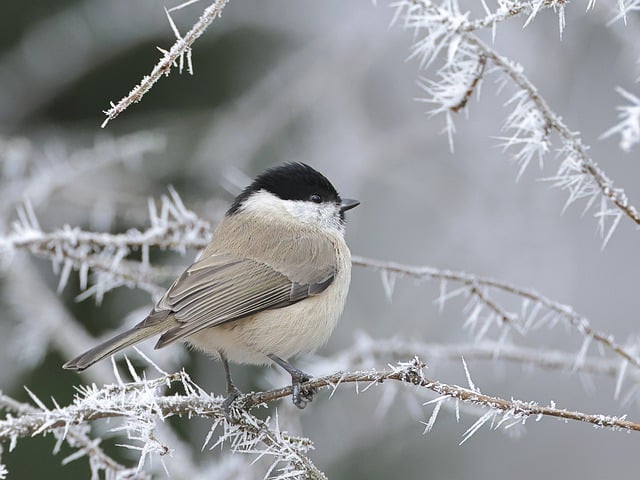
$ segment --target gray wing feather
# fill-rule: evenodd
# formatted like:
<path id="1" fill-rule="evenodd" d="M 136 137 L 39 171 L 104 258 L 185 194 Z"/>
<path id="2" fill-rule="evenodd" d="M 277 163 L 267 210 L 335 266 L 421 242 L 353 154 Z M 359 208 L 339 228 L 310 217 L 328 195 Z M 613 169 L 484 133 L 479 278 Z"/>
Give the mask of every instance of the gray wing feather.
<path id="1" fill-rule="evenodd" d="M 333 282 L 335 271 L 324 272 L 325 277 L 309 283 L 294 282 L 286 275 L 263 263 L 249 259 L 240 259 L 228 254 L 214 254 L 198 261 L 176 280 L 159 302 L 146 321 L 150 322 L 170 315 L 179 323 L 161 336 L 156 346 L 158 348 L 207 328 L 248 316 L 263 310 L 288 306 L 323 291 Z"/>

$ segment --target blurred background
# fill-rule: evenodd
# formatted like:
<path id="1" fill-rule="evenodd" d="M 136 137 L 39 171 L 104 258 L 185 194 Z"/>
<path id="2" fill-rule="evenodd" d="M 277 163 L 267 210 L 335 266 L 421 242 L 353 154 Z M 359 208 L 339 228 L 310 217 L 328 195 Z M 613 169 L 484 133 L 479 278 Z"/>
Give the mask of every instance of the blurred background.
<path id="1" fill-rule="evenodd" d="M 19 203 L 29 198 L 45 232 L 67 224 L 93 230 L 119 232 L 148 226 L 147 199 L 161 197 L 172 184 L 187 206 L 214 224 L 235 194 L 254 174 L 283 161 L 305 161 L 326 174 L 343 195 L 363 202 L 348 215 L 347 239 L 354 254 L 412 264 L 463 270 L 528 287 L 575 308 L 597 327 L 623 342 L 639 333 L 637 228 L 625 217 L 604 251 L 591 212 L 583 216 L 579 204 L 561 213 L 567 195 L 538 179 L 553 175 L 557 164 L 552 152 L 541 170 L 533 164 L 516 183 L 517 168 L 497 145 L 507 111 L 503 107 L 513 89 L 497 94 L 492 75 L 456 119 L 455 151 L 450 152 L 442 118 L 428 116 L 417 80 L 435 75 L 408 59 L 415 35 L 392 23 L 394 12 L 387 2 L 325 0 L 241 2 L 233 0 L 193 48 L 194 76 L 171 71 L 144 98 L 102 129 L 103 110 L 126 94 L 153 66 L 175 39 L 162 5 L 154 0 L 6 2 L 0 32 L 0 230 L 7 234 Z M 484 427 L 460 447 L 463 433 L 477 418 L 472 411 L 456 423 L 454 412 L 444 409 L 430 434 L 421 434 L 433 408 L 403 386 L 387 407 L 380 408 L 387 384 L 360 394 L 343 385 L 332 398 L 322 393 L 306 411 L 294 412 L 291 431 L 311 437 L 317 449 L 310 456 L 330 478 L 375 479 L 388 477 L 458 479 L 614 478 L 637 470 L 637 437 L 544 418 L 511 435 Z M 602 0 L 594 11 L 585 14 L 586 1 L 567 5 L 567 28 L 560 40 L 555 12 L 546 10 L 524 30 L 522 17 L 499 24 L 494 49 L 520 63 L 546 100 L 573 130 L 579 130 L 595 161 L 629 194 L 632 204 L 640 204 L 638 150 L 622 153 L 615 138 L 598 140 L 616 121 L 616 106 L 625 102 L 614 90 L 617 85 L 636 93 L 640 37 L 637 14 L 607 27 L 618 2 Z M 67 316 L 98 337 L 140 320 L 152 301 L 145 292 L 121 288 L 107 294 L 99 306 L 93 298 L 78 302 L 79 284 L 75 273 L 59 296 L 56 292 L 58 278 L 47 261 L 20 254 L 4 267 L 0 281 L 0 389 L 27 402 L 23 384 L 44 399 L 70 402 L 77 382 L 112 382 L 109 364 L 80 375 L 63 371 L 60 365 L 83 349 L 66 341 L 64 332 L 51 333 L 47 316 Z M 440 285 L 397 278 L 392 301 L 388 300 L 379 274 L 356 267 L 346 310 L 322 357 L 350 348 L 360 331 L 375 339 L 397 338 L 445 344 L 469 342 L 473 337 L 462 328 L 464 301 L 454 300 L 440 313 L 433 303 Z M 468 362 L 475 383 L 485 393 L 585 411 L 640 418 L 639 404 L 614 400 L 615 379 L 513 366 L 499 360 Z M 13 478 L 87 478 L 89 469 L 84 459 L 61 467 L 59 463 L 70 450 L 52 456 L 52 438 L 33 438 L 2 456 Z M 184 368 L 206 390 L 224 392 L 222 367 L 178 347 L 149 354 L 166 368 Z M 513 341 L 520 345 L 578 352 L 583 338 L 560 325 Z M 192 447 L 193 460 L 204 465 L 221 453 L 199 450 L 211 422 L 184 419 L 173 422 L 179 440 Z M 272 369 L 234 366 L 236 382 L 245 390 L 281 385 L 287 380 Z M 466 384 L 461 362 L 429 361 L 428 375 L 447 383 Z M 208 3 L 202 1 L 172 14 L 178 29 L 186 33 Z M 152 260 L 179 270 L 197 255 L 193 250 L 182 256 L 155 251 Z M 136 461 L 127 450 L 105 447 L 129 465 Z M 261 478 L 265 471 L 258 465 L 241 470 L 245 478 Z M 170 457 L 165 463 L 173 478 L 183 478 Z M 300 363 L 311 373 L 322 374 L 309 359 Z M 382 368 L 398 359 L 389 358 L 371 366 Z"/>

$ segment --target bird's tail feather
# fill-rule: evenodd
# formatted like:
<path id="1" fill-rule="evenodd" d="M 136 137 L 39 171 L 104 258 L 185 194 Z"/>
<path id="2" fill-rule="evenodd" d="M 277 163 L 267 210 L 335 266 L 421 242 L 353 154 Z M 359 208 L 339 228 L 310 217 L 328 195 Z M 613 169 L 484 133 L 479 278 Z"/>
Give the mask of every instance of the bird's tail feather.
<path id="1" fill-rule="evenodd" d="M 147 338 L 162 332 L 167 329 L 167 321 L 148 326 L 143 326 L 140 324 L 126 331 L 111 338 L 62 365 L 64 369 L 81 371 L 110 355 L 114 354 L 125 348 L 140 342 Z"/>

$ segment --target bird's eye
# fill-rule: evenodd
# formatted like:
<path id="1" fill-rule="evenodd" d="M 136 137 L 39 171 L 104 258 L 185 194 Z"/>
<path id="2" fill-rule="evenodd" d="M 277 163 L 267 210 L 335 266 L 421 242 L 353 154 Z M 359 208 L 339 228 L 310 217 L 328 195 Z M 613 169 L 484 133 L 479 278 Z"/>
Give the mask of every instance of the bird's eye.
<path id="1" fill-rule="evenodd" d="M 318 194 L 313 194 L 309 197 L 310 201 L 311 201 L 315 203 L 321 203 L 322 201 L 322 197 Z"/>

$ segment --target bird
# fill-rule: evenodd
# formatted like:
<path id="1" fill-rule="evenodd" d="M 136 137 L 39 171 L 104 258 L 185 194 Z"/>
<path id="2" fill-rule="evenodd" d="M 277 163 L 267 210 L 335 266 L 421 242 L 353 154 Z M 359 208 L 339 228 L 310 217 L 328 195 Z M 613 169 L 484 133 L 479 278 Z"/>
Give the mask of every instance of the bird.
<path id="1" fill-rule="evenodd" d="M 302 410 L 312 400 L 315 390 L 300 387 L 312 377 L 288 362 L 290 358 L 301 353 L 313 352 L 327 342 L 343 311 L 351 279 L 351 253 L 345 241 L 345 212 L 359 205 L 360 201 L 341 198 L 334 186 L 324 175 L 305 163 L 289 162 L 268 169 L 259 175 L 236 197 L 213 233 L 211 241 L 191 265 L 176 279 L 143 320 L 130 329 L 111 338 L 64 364 L 63 369 L 82 371 L 99 361 L 139 342 L 159 334 L 155 349 L 180 341 L 221 361 L 224 368 L 227 392 L 223 405 L 226 413 L 241 393 L 232 380 L 229 363 L 261 365 L 277 364 L 291 376 L 293 404 Z"/>

